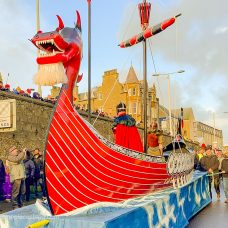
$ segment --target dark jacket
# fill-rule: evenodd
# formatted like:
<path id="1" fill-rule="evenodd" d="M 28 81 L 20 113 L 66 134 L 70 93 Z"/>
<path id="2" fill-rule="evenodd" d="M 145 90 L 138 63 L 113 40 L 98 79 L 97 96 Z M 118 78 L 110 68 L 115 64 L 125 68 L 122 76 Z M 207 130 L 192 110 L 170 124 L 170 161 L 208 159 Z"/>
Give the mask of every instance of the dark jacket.
<path id="1" fill-rule="evenodd" d="M 224 176 L 222 177 L 228 178 L 228 158 L 224 158 L 222 161 L 221 166 L 221 170 L 227 172 L 221 175 Z"/>
<path id="2" fill-rule="evenodd" d="M 218 172 L 219 165 L 219 161 L 216 155 L 213 155 L 209 156 L 205 156 L 201 158 L 200 163 L 202 168 L 206 171 L 207 171 L 211 168 L 213 171 L 214 172 Z"/>
<path id="3" fill-rule="evenodd" d="M 30 159 L 26 159 L 22 162 L 24 162 L 25 170 L 26 178 L 33 177 L 34 177 L 35 167 L 34 162 Z"/>
<path id="4" fill-rule="evenodd" d="M 41 178 L 41 174 L 43 173 L 43 165 L 42 156 L 35 156 L 34 155 L 33 160 L 35 167 L 34 177 L 37 179 Z"/>

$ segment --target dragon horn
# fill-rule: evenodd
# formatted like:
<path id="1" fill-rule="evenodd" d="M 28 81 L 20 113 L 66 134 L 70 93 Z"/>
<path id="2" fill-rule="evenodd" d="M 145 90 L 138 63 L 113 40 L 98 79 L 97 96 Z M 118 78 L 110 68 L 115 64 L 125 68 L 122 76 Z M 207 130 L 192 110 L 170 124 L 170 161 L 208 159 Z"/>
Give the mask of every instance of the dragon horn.
<path id="1" fill-rule="evenodd" d="M 57 29 L 60 30 L 64 28 L 64 24 L 60 16 L 58 15 L 56 15 L 58 19 L 59 23 L 59 25 Z"/>
<path id="2" fill-rule="evenodd" d="M 80 15 L 78 11 L 76 11 L 77 17 L 77 22 L 75 27 L 79 29 L 81 32 L 81 19 Z"/>

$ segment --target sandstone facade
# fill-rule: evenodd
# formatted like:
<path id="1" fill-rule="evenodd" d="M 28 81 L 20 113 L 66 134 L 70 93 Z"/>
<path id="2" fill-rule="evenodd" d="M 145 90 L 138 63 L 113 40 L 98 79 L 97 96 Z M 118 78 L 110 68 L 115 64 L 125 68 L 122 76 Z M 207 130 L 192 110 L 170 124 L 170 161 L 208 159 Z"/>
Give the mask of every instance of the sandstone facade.
<path id="1" fill-rule="evenodd" d="M 4 160 L 6 159 L 8 149 L 14 145 L 21 149 L 26 148 L 33 150 L 37 147 L 44 151 L 47 131 L 54 105 L 49 103 L 31 98 L 16 95 L 10 92 L 6 92 L 0 91 L 0 100 L 15 99 L 16 101 L 16 130 L 9 132 L 0 132 L 0 158 Z M 105 117 L 99 117 L 95 122 L 94 126 L 102 136 L 106 137 L 108 140 L 113 141 L 112 125 L 113 121 L 112 119 Z M 79 112 L 86 120 L 87 118 L 87 112 Z M 165 144 L 171 141 L 169 136 L 165 136 Z M 97 116 L 91 116 L 91 123 L 93 123 Z M 143 133 L 143 129 L 139 127 L 139 131 L 142 138 Z"/>

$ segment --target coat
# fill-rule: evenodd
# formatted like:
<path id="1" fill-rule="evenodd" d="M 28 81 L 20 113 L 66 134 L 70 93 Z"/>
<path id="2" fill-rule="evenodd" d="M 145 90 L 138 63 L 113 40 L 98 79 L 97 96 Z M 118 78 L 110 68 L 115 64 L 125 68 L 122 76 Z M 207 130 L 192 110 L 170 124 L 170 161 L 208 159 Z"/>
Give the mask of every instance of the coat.
<path id="1" fill-rule="evenodd" d="M 25 154 L 24 152 L 20 152 L 19 154 L 15 156 L 10 154 L 7 158 L 8 162 L 10 178 L 10 181 L 13 182 L 15 180 L 20 179 L 24 179 L 25 177 L 25 168 L 23 162 L 24 156 L 25 158 Z"/>
<path id="2" fill-rule="evenodd" d="M 221 170 L 224 171 L 226 172 L 222 174 L 223 177 L 228 178 L 228 158 L 224 158 L 222 161 L 221 166 Z"/>
<path id="3" fill-rule="evenodd" d="M 25 170 L 26 179 L 27 178 L 35 177 L 34 176 L 35 166 L 33 161 L 30 159 L 26 159 L 22 162 L 24 162 Z"/>
<path id="4" fill-rule="evenodd" d="M 218 172 L 219 165 L 219 161 L 216 155 L 213 155 L 209 156 L 205 156 L 201 158 L 200 163 L 202 168 L 206 171 L 207 171 L 211 168 L 213 171 L 214 172 Z"/>
<path id="5" fill-rule="evenodd" d="M 143 152 L 143 147 L 140 136 L 136 127 L 134 118 L 126 114 L 121 114 L 123 115 L 120 115 L 114 119 L 113 128 L 115 136 L 115 143 L 119 145 L 129 149 L 138 151 L 139 152 Z"/>

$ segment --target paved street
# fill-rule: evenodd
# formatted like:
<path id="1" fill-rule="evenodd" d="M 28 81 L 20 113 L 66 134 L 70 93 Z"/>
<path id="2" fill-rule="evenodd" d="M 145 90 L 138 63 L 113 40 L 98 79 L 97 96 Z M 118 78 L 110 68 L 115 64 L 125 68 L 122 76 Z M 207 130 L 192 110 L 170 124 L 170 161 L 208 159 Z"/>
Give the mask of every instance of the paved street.
<path id="1" fill-rule="evenodd" d="M 12 206 L 11 202 L 1 201 L 0 202 L 0 214 L 3 213 L 7 212 L 8 211 L 12 210 Z M 35 203 L 36 199 L 34 194 L 32 194 L 31 197 L 30 201 L 28 202 L 23 203 L 26 205 L 24 206 L 29 205 Z"/>
<path id="2" fill-rule="evenodd" d="M 225 198 L 223 190 L 222 188 L 221 191 L 221 199 L 217 200 L 215 192 L 213 192 L 213 199 L 212 203 L 205 208 L 205 209 L 200 212 L 194 217 L 191 220 L 189 226 L 188 224 L 188 228 L 221 228 L 228 227 L 228 204 L 224 204 Z"/>
<path id="3" fill-rule="evenodd" d="M 203 210 L 190 220 L 190 223 L 187 228 L 222 228 L 227 227 L 228 221 L 228 204 L 224 203 L 225 199 L 223 189 L 221 189 L 221 199 L 217 201 L 216 197 L 215 192 L 213 192 L 213 196 L 214 198 L 211 204 L 209 205 Z M 4 201 L 0 201 L 0 214 L 12 210 L 12 208 L 11 203 L 8 203 Z M 30 202 L 25 202 L 25 206 L 30 204 L 35 203 L 36 199 L 35 198 L 35 194 L 30 197 L 32 198 Z"/>

